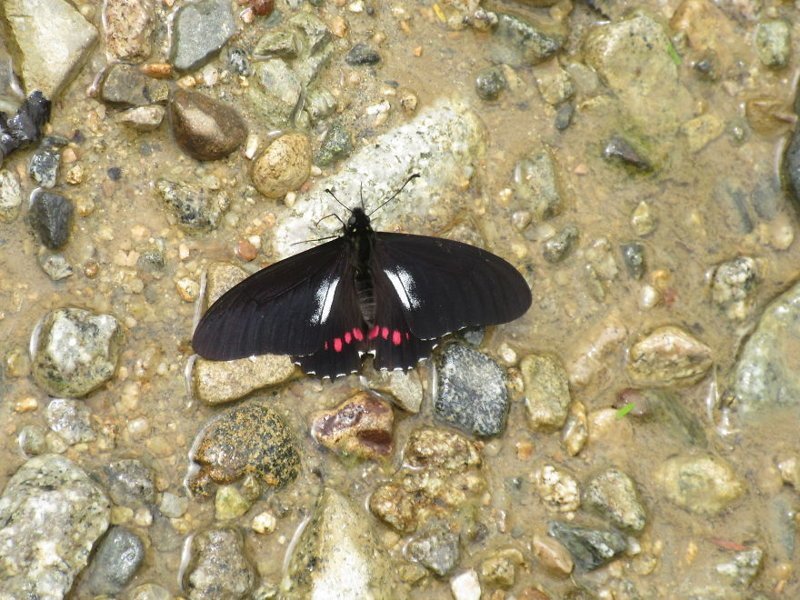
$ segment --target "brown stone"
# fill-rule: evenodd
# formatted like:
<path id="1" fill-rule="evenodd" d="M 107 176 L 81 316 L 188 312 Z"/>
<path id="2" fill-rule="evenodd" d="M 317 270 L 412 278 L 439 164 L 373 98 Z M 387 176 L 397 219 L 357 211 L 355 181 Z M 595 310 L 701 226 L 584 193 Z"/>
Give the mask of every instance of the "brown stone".
<path id="1" fill-rule="evenodd" d="M 389 403 L 372 394 L 363 392 L 353 396 L 332 410 L 315 412 L 312 416 L 311 434 L 320 444 L 341 454 L 371 459 L 387 457 L 392 451 L 393 413 Z"/>
<path id="2" fill-rule="evenodd" d="M 307 179 L 310 173 L 312 157 L 310 142 L 305 135 L 297 133 L 289 133 L 274 140 L 256 160 L 252 170 L 252 179 L 255 186 L 265 197 L 277 199 L 282 198 L 290 191 L 298 189 Z"/>
<path id="3" fill-rule="evenodd" d="M 169 103 L 169 113 L 173 134 L 178 145 L 189 155 L 198 160 L 205 161 L 221 159 L 237 149 L 244 141 L 247 135 L 247 126 L 237 112 L 232 108 L 197 92 L 179 89 L 173 93 Z"/>

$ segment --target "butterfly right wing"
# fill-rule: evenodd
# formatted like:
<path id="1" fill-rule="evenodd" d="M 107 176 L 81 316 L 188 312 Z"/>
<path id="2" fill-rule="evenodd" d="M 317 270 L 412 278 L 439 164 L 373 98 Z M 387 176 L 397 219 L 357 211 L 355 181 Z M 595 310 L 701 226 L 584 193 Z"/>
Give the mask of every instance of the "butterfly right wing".
<path id="1" fill-rule="evenodd" d="M 360 314 L 352 280 L 353 275 L 344 238 L 338 238 L 273 264 L 255 273 L 226 292 L 207 310 L 195 330 L 192 342 L 194 350 L 202 357 L 213 360 L 228 360 L 269 353 L 302 356 L 322 350 L 326 341 L 331 342 L 347 328 L 360 327 Z"/>

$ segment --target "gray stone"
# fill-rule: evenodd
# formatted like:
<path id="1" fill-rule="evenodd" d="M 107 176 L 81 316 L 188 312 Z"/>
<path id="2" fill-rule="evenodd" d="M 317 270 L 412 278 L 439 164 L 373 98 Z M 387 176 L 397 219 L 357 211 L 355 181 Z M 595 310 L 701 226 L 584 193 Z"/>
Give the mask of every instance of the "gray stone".
<path id="1" fill-rule="evenodd" d="M 333 593 L 339 598 L 354 598 L 374 600 L 389 600 L 396 597 L 396 585 L 387 557 L 374 538 L 369 519 L 365 519 L 361 511 L 344 496 L 331 488 L 324 488 L 310 520 L 302 532 L 290 557 L 281 586 L 281 599 L 294 600 L 321 597 Z"/>
<path id="2" fill-rule="evenodd" d="M 563 207 L 563 202 L 557 172 L 557 167 L 550 150 L 545 147 L 520 160 L 515 165 L 513 176 L 515 196 L 531 213 L 534 220 L 539 221 L 551 218 L 560 213 Z"/>
<path id="3" fill-rule="evenodd" d="M 177 218 L 179 225 L 187 229 L 204 231 L 215 229 L 219 224 L 222 217 L 229 207 L 230 203 L 228 195 L 223 191 L 210 190 L 178 182 L 173 182 L 165 179 L 161 179 L 156 182 L 156 188 L 165 204 Z"/>
<path id="4" fill-rule="evenodd" d="M 175 13 L 172 25 L 172 44 L 170 54 L 170 59 L 174 67 L 181 71 L 193 70 L 202 66 L 212 58 L 236 32 L 236 26 L 230 3 L 226 0 L 200 0 L 180 7 Z"/>
<path id="5" fill-rule="evenodd" d="M 458 565 L 460 557 L 459 536 L 453 532 L 446 522 L 436 520 L 428 523 L 423 531 L 418 532 L 409 542 L 406 548 L 409 557 L 421 564 L 427 569 L 440 577 L 450 574 Z"/>
<path id="6" fill-rule="evenodd" d="M 543 243 L 542 252 L 544 259 L 551 263 L 558 263 L 565 259 L 573 250 L 579 236 L 579 231 L 576 226 L 570 224 L 565 227 Z"/>
<path id="7" fill-rule="evenodd" d="M 255 569 L 244 554 L 244 543 L 240 532 L 232 528 L 218 528 L 199 532 L 193 536 L 189 550 L 189 562 L 184 574 L 183 586 L 188 595 L 189 600 L 216 600 L 222 598 L 233 600 L 242 600 L 249 597 L 255 587 L 257 578 Z"/>
<path id="8" fill-rule="evenodd" d="M 80 401 L 59 398 L 50 401 L 46 410 L 46 419 L 51 430 L 55 432 L 70 445 L 92 441 L 97 437 L 91 425 L 91 414 L 86 404 Z"/>
<path id="9" fill-rule="evenodd" d="M 287 21 L 287 25 L 301 33 L 304 39 L 304 45 L 308 54 L 315 54 L 326 48 L 331 38 L 330 31 L 324 22 L 314 14 L 310 12 L 298 12 Z"/>
<path id="10" fill-rule="evenodd" d="M 625 138 L 619 135 L 613 135 L 606 143 L 603 149 L 603 158 L 609 161 L 632 167 L 637 170 L 642 171 L 649 171 L 653 169 L 652 163 L 635 145 Z"/>
<path id="11" fill-rule="evenodd" d="M 327 88 L 316 87 L 307 91 L 304 109 L 306 110 L 312 123 L 318 122 L 332 115 L 335 111 L 337 107 L 337 99 Z"/>
<path id="12" fill-rule="evenodd" d="M 42 243 L 48 248 L 55 250 L 65 245 L 68 240 L 72 224 L 74 209 L 71 200 L 57 193 L 38 190 L 32 194 L 32 200 L 28 216 L 30 222 Z"/>
<path id="13" fill-rule="evenodd" d="M 159 511 L 165 516 L 169 518 L 180 518 L 186 513 L 189 503 L 189 499 L 185 497 L 174 494 L 170 492 L 163 492 L 159 507 Z"/>
<path id="14" fill-rule="evenodd" d="M 741 256 L 719 264 L 713 269 L 711 286 L 712 300 L 725 311 L 728 318 L 741 320 L 749 316 L 753 308 L 753 295 L 759 281 L 759 276 L 756 262 L 752 257 Z"/>
<path id="15" fill-rule="evenodd" d="M 476 92 L 482 100 L 491 101 L 495 100 L 500 96 L 501 92 L 507 88 L 507 81 L 501 67 L 495 66 L 483 68 L 476 76 L 475 83 Z"/>
<path id="16" fill-rule="evenodd" d="M 28 172 L 31 178 L 43 188 L 53 188 L 56 184 L 61 158 L 60 147 L 66 144 L 66 140 L 48 137 L 43 139 L 40 145 L 32 155 L 29 163 Z"/>
<path id="17" fill-rule="evenodd" d="M 163 106 L 157 105 L 150 105 L 131 108 L 123 111 L 118 114 L 117 119 L 119 122 L 135 130 L 144 132 L 156 130 L 161 124 L 167 110 Z"/>
<path id="18" fill-rule="evenodd" d="M 82 397 L 109 380 L 116 370 L 122 333 L 117 320 L 111 315 L 94 313 L 79 308 L 61 308 L 48 313 L 43 320 L 33 344 L 33 357 L 32 372 L 36 383 L 52 396 Z"/>
<path id="19" fill-rule="evenodd" d="M 737 400 L 739 412 L 744 415 L 753 415 L 763 410 L 778 406 L 800 407 L 800 371 L 797 367 L 796 359 L 800 352 L 800 282 L 782 294 L 765 309 L 754 332 L 750 336 L 742 348 L 734 371 L 731 391 Z"/>
<path id="20" fill-rule="evenodd" d="M 607 519 L 615 526 L 640 532 L 646 524 L 646 517 L 644 509 L 639 499 L 635 484 L 627 474 L 617 469 L 611 468 L 592 477 L 586 485 L 582 496 L 584 505 L 596 511 Z"/>
<path id="21" fill-rule="evenodd" d="M 209 491 L 208 486 L 212 481 L 221 484 L 231 483 L 247 474 L 254 474 L 267 486 L 281 486 L 295 479 L 300 471 L 300 459 L 295 438 L 282 417 L 272 409 L 257 401 L 251 401 L 224 412 L 204 427 L 194 445 L 192 459 L 200 465 L 200 469 L 189 477 L 188 486 L 195 493 L 206 495 Z"/>
<path id="22" fill-rule="evenodd" d="M 791 24 L 783 19 L 773 19 L 761 22 L 756 26 L 755 44 L 758 57 L 765 66 L 773 68 L 785 67 L 788 63 L 791 55 Z"/>
<path id="23" fill-rule="evenodd" d="M 249 76 L 251 73 L 250 63 L 246 52 L 239 48 L 231 48 L 228 52 L 228 62 L 229 70 L 236 75 L 245 76 Z"/>
<path id="24" fill-rule="evenodd" d="M 154 79 L 144 74 L 137 66 L 119 63 L 110 66 L 103 80 L 100 96 L 104 102 L 126 106 L 146 106 L 154 104 L 165 103 L 169 96 L 169 87 L 166 81 Z"/>
<path id="25" fill-rule="evenodd" d="M 503 13 L 497 13 L 498 21 L 494 31 L 489 52 L 492 60 L 497 63 L 503 63 L 513 67 L 519 67 L 537 64 L 552 56 L 560 50 L 565 40 L 564 34 L 551 25 L 533 19 L 527 20 L 514 15 Z"/>
<path id="26" fill-rule="evenodd" d="M 713 364 L 711 349 L 684 330 L 675 326 L 667 325 L 654 330 L 635 343 L 629 350 L 627 371 L 636 384 L 666 387 L 677 385 L 687 385 L 696 382 L 704 377 Z"/>
<path id="27" fill-rule="evenodd" d="M 423 388 L 419 374 L 416 370 L 402 371 L 382 371 L 373 369 L 363 373 L 367 379 L 367 384 L 370 389 L 389 395 L 395 405 L 410 413 L 419 413 L 423 399 Z"/>
<path id="28" fill-rule="evenodd" d="M 717 575 L 728 580 L 737 587 L 741 588 L 745 588 L 751 584 L 760 570 L 762 565 L 764 552 L 759 548 L 756 547 L 751 549 L 741 551 L 736 553 L 730 561 L 719 563 L 713 567 Z"/>
<path id="29" fill-rule="evenodd" d="M 17 218 L 22 200 L 22 195 L 19 181 L 13 172 L 6 170 L 0 170 L 0 221 L 5 222 L 10 222 Z"/>
<path id="30" fill-rule="evenodd" d="M 145 548 L 140 538 L 133 532 L 123 527 L 112 527 L 100 543 L 88 570 L 83 588 L 95 595 L 115 595 L 122 591 L 136 573 L 144 559 Z"/>
<path id="31" fill-rule="evenodd" d="M 548 525 L 548 535 L 555 538 L 566 547 L 578 567 L 587 571 L 595 569 L 606 564 L 625 551 L 628 545 L 624 536 L 617 532 L 591 529 L 557 521 L 550 521 Z"/>
<path id="32" fill-rule="evenodd" d="M 706 454 L 678 455 L 668 459 L 655 471 L 655 478 L 668 498 L 679 506 L 695 514 L 714 515 L 719 513 L 741 496 L 745 490 L 745 486 L 728 463 L 717 457 Z"/>
<path id="33" fill-rule="evenodd" d="M 248 89 L 249 98 L 264 120 L 266 125 L 273 127 L 284 127 L 288 124 L 300 101 L 302 92 L 302 84 L 297 74 L 281 59 L 276 58 L 259 63 L 255 68 L 255 81 Z"/>
<path id="34" fill-rule="evenodd" d="M 535 67 L 534 72 L 538 89 L 543 99 L 552 106 L 558 106 L 573 96 L 575 92 L 575 87 L 571 77 L 568 72 L 561 67 L 557 59 L 555 58 Z"/>
<path id="35" fill-rule="evenodd" d="M 274 57 L 291 59 L 297 57 L 300 52 L 301 46 L 298 33 L 290 29 L 273 29 L 267 31 L 259 40 L 253 50 L 253 55 L 255 59 L 276 58 Z"/>
<path id="36" fill-rule="evenodd" d="M 345 57 L 345 62 L 350 65 L 374 65 L 380 62 L 381 58 L 379 53 L 368 45 L 360 42 L 354 45 L 348 52 Z"/>
<path id="37" fill-rule="evenodd" d="M 247 125 L 235 109 L 197 92 L 178 89 L 173 93 L 168 105 L 171 127 L 177 144 L 190 156 L 198 160 L 205 161 L 222 159 L 237 149 L 244 141 L 247 135 Z"/>
<path id="38" fill-rule="evenodd" d="M 258 389 L 274 386 L 289 380 L 295 374 L 295 366 L 290 356 L 284 355 L 266 354 L 228 361 L 212 361 L 199 358 L 195 361 L 192 374 L 195 393 L 199 399 L 210 405 L 223 404 L 243 397 Z"/>
<path id="39" fill-rule="evenodd" d="M 86 565 L 93 545 L 108 527 L 110 514 L 108 500 L 100 487 L 90 479 L 84 471 L 69 459 L 56 455 L 43 455 L 29 460 L 20 467 L 8 482 L 0 500 L 0 564 L 4 565 L 0 573 L 0 586 L 6 598 L 33 598 L 62 599 L 69 593 L 76 576 Z"/>
<path id="40" fill-rule="evenodd" d="M 491 436 L 500 434 L 504 429 L 509 407 L 509 402 L 503 370 L 489 357 L 466 346 L 455 344 L 450 346 L 442 353 L 439 368 L 439 382 L 438 393 L 434 403 L 434 412 L 437 417 L 459 428 L 479 436 Z"/>
<path id="41" fill-rule="evenodd" d="M 121 459 L 110 463 L 103 468 L 106 479 L 106 487 L 111 498 L 115 504 L 122 506 L 138 506 L 144 504 L 152 504 L 155 500 L 155 488 L 153 471 L 137 459 Z"/>
<path id="42" fill-rule="evenodd" d="M 350 155 L 353 149 L 353 144 L 352 137 L 349 130 L 339 121 L 335 121 L 330 124 L 328 129 L 314 158 L 314 163 L 320 166 L 327 166 Z"/>
<path id="43" fill-rule="evenodd" d="M 64 279 L 73 275 L 73 269 L 62 254 L 58 253 L 52 253 L 45 250 L 37 255 L 38 263 L 51 280 L 56 281 Z"/>
<path id="44" fill-rule="evenodd" d="M 45 432 L 41 427 L 34 425 L 26 425 L 18 432 L 18 441 L 19 447 L 25 456 L 30 457 L 41 455 L 47 451 L 47 442 Z"/>
<path id="45" fill-rule="evenodd" d="M 151 50 L 151 37 L 153 29 L 153 8 L 150 0 L 106 0 L 103 4 L 103 15 L 104 37 L 106 52 L 117 60 L 122 61 L 139 62 L 149 57 Z"/>
<path id="46" fill-rule="evenodd" d="M 39 90 L 49 99 L 53 100 L 77 72 L 92 48 L 98 36 L 96 29 L 66 0 L 5 0 L 4 11 L 21 56 L 21 74 L 28 92 Z"/>
<path id="47" fill-rule="evenodd" d="M 535 430 L 553 430 L 561 428 L 567 419 L 569 405 L 571 400 L 567 373 L 560 361 L 554 357 L 546 355 L 530 355 L 521 360 L 520 367 L 525 387 L 525 404 L 527 409 L 529 426 Z"/>
<path id="48" fill-rule="evenodd" d="M 629 243 L 625 243 L 620 246 L 622 257 L 629 275 L 632 279 L 640 280 L 644 274 L 646 269 L 646 265 L 644 255 L 644 246 L 640 243 L 634 241 Z"/>

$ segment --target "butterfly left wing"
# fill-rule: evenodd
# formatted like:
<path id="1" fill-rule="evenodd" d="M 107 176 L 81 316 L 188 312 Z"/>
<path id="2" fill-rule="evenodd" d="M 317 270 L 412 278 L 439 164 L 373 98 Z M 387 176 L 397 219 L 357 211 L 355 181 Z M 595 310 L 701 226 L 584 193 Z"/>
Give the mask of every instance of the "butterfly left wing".
<path id="1" fill-rule="evenodd" d="M 404 320 L 397 325 L 386 323 L 386 327 L 397 328 L 404 324 L 411 335 L 421 340 L 430 340 L 468 326 L 483 326 L 508 322 L 522 316 L 530 306 L 532 298 L 530 288 L 520 273 L 507 261 L 483 249 L 452 240 L 414 235 L 381 232 L 376 233 L 371 267 L 376 289 L 388 290 Z M 381 296 L 377 295 L 376 304 L 381 301 Z M 380 306 L 376 306 L 376 313 L 380 312 Z"/>

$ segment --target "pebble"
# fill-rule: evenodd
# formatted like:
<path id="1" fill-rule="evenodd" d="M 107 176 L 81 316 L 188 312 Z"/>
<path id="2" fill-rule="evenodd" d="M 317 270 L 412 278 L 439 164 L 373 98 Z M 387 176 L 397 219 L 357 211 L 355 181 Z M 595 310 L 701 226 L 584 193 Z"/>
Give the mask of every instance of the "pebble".
<path id="1" fill-rule="evenodd" d="M 753 310 L 754 300 L 753 296 L 760 280 L 756 260 L 747 256 L 740 256 L 733 259 L 719 264 L 711 272 L 711 289 L 712 299 L 718 306 L 724 310 L 727 317 L 736 320 L 742 320 L 748 317 Z"/>
<path id="2" fill-rule="evenodd" d="M 450 588 L 455 600 L 480 600 L 482 592 L 478 575 L 473 568 L 457 575 L 450 579 Z"/>
<path id="3" fill-rule="evenodd" d="M 485 68 L 478 72 L 475 79 L 475 87 L 477 95 L 483 100 L 488 101 L 493 101 L 498 99 L 500 95 L 508 86 L 506 79 L 503 73 L 503 69 L 497 65 Z"/>
<path id="4" fill-rule="evenodd" d="M 565 449 L 570 456 L 575 456 L 579 454 L 588 440 L 589 436 L 588 421 L 586 409 L 583 403 L 579 401 L 575 401 L 570 404 L 568 416 L 562 431 L 562 443 Z"/>
<path id="5" fill-rule="evenodd" d="M 550 148 L 542 147 L 516 163 L 513 174 L 515 198 L 525 204 L 525 208 L 530 211 L 534 221 L 540 221 L 552 218 L 561 212 L 563 208 L 563 200 L 557 173 L 557 167 Z"/>
<path id="6" fill-rule="evenodd" d="M 49 136 L 44 138 L 37 149 L 32 155 L 29 164 L 28 171 L 31 178 L 39 185 L 44 188 L 53 188 L 57 181 L 61 160 L 61 155 L 60 148 L 65 145 L 66 139 Z"/>
<path id="7" fill-rule="evenodd" d="M 262 534 L 266 534 L 274 532 L 277 526 L 277 518 L 270 512 L 267 511 L 260 513 L 253 518 L 251 525 L 252 529 L 257 533 Z"/>
<path id="8" fill-rule="evenodd" d="M 291 59 L 296 58 L 301 50 L 301 42 L 299 38 L 299 33 L 292 29 L 270 29 L 265 32 L 257 42 L 253 51 L 253 56 L 257 59 L 262 60 L 267 58 L 276 57 Z"/>
<path id="9" fill-rule="evenodd" d="M 514 68 L 538 64 L 556 54 L 561 48 L 565 40 L 563 34 L 551 28 L 542 26 L 536 21 L 529 21 L 518 16 L 507 13 L 497 12 L 497 24 L 493 29 L 489 52 L 490 59 L 495 63 L 507 65 Z"/>
<path id="10" fill-rule="evenodd" d="M 756 52 L 763 65 L 772 68 L 782 68 L 788 64 L 791 54 L 791 24 L 783 19 L 771 19 L 763 21 L 757 25 L 755 39 Z"/>
<path id="11" fill-rule="evenodd" d="M 188 566 L 183 578 L 183 587 L 190 600 L 216 600 L 222 598 L 229 600 L 242 600 L 249 598 L 258 581 L 256 571 L 246 556 L 242 535 L 238 529 L 230 528 L 214 528 L 198 532 L 192 536 L 188 551 Z"/>
<path id="12" fill-rule="evenodd" d="M 145 548 L 141 539 L 134 533 L 127 528 L 116 526 L 110 529 L 100 543 L 87 571 L 85 580 L 81 587 L 94 595 L 108 595 L 112 596 L 120 593 L 136 574 L 145 557 Z"/>
<path id="13" fill-rule="evenodd" d="M 151 52 L 151 37 L 154 24 L 151 15 L 151 6 L 147 0 L 107 0 L 103 5 L 102 21 L 104 28 L 104 39 L 106 52 L 118 61 L 139 62 L 149 57 Z"/>
<path id="14" fill-rule="evenodd" d="M 571 224 L 566 226 L 543 243 L 543 256 L 549 263 L 557 263 L 562 261 L 573 251 L 579 236 L 579 231 L 576 226 Z"/>
<path id="15" fill-rule="evenodd" d="M 156 493 L 153 471 L 138 459 L 121 459 L 111 462 L 103 468 L 103 472 L 105 476 L 105 485 L 109 495 L 114 503 L 120 506 L 130 505 L 137 506 L 144 504 L 151 504 L 155 503 Z"/>
<path id="16" fill-rule="evenodd" d="M 274 140 L 254 162 L 251 174 L 254 186 L 267 198 L 278 199 L 283 197 L 290 191 L 297 190 L 309 177 L 311 166 L 311 147 L 308 139 L 305 135 L 297 133 L 288 133 Z"/>
<path id="17" fill-rule="evenodd" d="M 50 401 L 46 409 L 46 419 L 51 430 L 55 432 L 70 445 L 85 442 L 90 442 L 96 439 L 96 435 L 91 425 L 91 412 L 84 402 L 75 400 L 59 398 Z"/>
<path id="18" fill-rule="evenodd" d="M 185 497 L 174 494 L 170 492 L 163 492 L 159 506 L 159 510 L 163 516 L 170 518 L 179 518 L 183 516 L 188 509 L 189 503 L 189 499 Z"/>
<path id="19" fill-rule="evenodd" d="M 424 529 L 411 538 L 406 547 L 406 551 L 409 557 L 440 577 L 447 575 L 452 572 L 458 565 L 460 557 L 459 536 L 451 530 L 446 522 L 438 520 L 431 520 Z"/>
<path id="20" fill-rule="evenodd" d="M 154 104 L 162 104 L 166 102 L 169 96 L 169 86 L 166 81 L 155 79 L 147 76 L 138 66 L 118 63 L 109 67 L 103 80 L 100 92 L 100 97 L 104 102 L 127 107 L 132 106 L 146 106 Z"/>
<path id="21" fill-rule="evenodd" d="M 686 385 L 694 383 L 704 377 L 713 364 L 710 348 L 679 327 L 669 325 L 657 328 L 632 346 L 629 351 L 627 369 L 629 375 L 637 385 L 650 385 L 667 387 L 677 385 Z"/>
<path id="22" fill-rule="evenodd" d="M 553 538 L 534 535 L 532 539 L 532 551 L 533 555 L 542 566 L 554 573 L 561 575 L 569 575 L 574 568 L 574 564 L 568 550 L 563 545 Z"/>
<path id="23" fill-rule="evenodd" d="M 712 114 L 704 114 L 689 120 L 682 124 L 680 130 L 686 137 L 688 149 L 693 153 L 698 152 L 704 148 L 711 142 L 719 137 L 725 131 L 725 123 L 718 117 Z"/>
<path id="24" fill-rule="evenodd" d="M 255 69 L 255 85 L 251 85 L 247 90 L 251 101 L 257 109 L 264 123 L 272 128 L 290 129 L 292 117 L 298 118 L 297 110 L 303 93 L 303 86 L 300 77 L 283 59 L 274 58 L 258 63 Z"/>
<path id="25" fill-rule="evenodd" d="M 315 88 L 307 92 L 305 109 L 313 123 L 317 123 L 331 116 L 338 109 L 338 99 L 328 90 L 320 86 L 316 86 Z M 341 122 L 337 121 L 331 124 L 332 128 L 334 124 L 338 124 L 340 128 L 344 128 Z M 349 156 L 350 151 L 346 152 Z"/>
<path id="26" fill-rule="evenodd" d="M 380 62 L 381 58 L 379 53 L 367 44 L 361 42 L 354 45 L 348 52 L 345 57 L 345 62 L 349 65 L 353 66 L 364 65 L 374 65 Z"/>
<path id="27" fill-rule="evenodd" d="M 68 241 L 72 225 L 74 209 L 72 201 L 57 193 L 39 190 L 34 191 L 28 217 L 42 244 L 53 250 L 63 247 Z"/>
<path id="28" fill-rule="evenodd" d="M 389 395 L 393 403 L 404 411 L 416 414 L 420 411 L 423 399 L 423 388 L 419 374 L 416 370 L 404 371 L 393 371 L 372 369 L 365 372 L 368 387 L 372 390 Z"/>
<path id="29" fill-rule="evenodd" d="M 646 516 L 634 483 L 630 476 L 618 469 L 612 468 L 595 475 L 585 485 L 582 498 L 585 506 L 594 510 L 607 519 L 615 526 L 635 531 L 641 531 L 646 523 Z"/>
<path id="30" fill-rule="evenodd" d="M 267 354 L 229 361 L 211 361 L 199 358 L 194 363 L 192 377 L 195 393 L 200 400 L 210 405 L 224 404 L 241 398 L 258 389 L 276 386 L 292 378 L 295 373 L 295 366 L 290 356 Z"/>
<path id="31" fill-rule="evenodd" d="M 247 126 L 237 112 L 231 107 L 197 92 L 178 89 L 173 93 L 168 106 L 168 110 L 173 134 L 179 147 L 190 156 L 201 161 L 217 160 L 226 157 L 242 145 L 247 136 Z"/>
<path id="32" fill-rule="evenodd" d="M 655 473 L 655 479 L 669 499 L 676 504 L 694 514 L 715 515 L 724 510 L 744 493 L 745 486 L 728 463 L 717 457 L 705 454 L 684 454 L 669 458 L 658 467 Z"/>
<path id="33" fill-rule="evenodd" d="M 46 252 L 40 252 L 37 256 L 38 262 L 43 271 L 54 281 L 59 281 L 67 278 L 73 275 L 73 267 L 68 263 L 63 255 L 59 253 L 54 254 Z"/>
<path id="34" fill-rule="evenodd" d="M 624 243 L 620 247 L 621 253 L 628 273 L 631 278 L 636 280 L 640 280 L 646 271 L 646 264 L 644 254 L 644 247 L 641 243 L 635 242 Z"/>
<path id="35" fill-rule="evenodd" d="M 531 429 L 539 431 L 551 431 L 563 427 L 566 421 L 571 400 L 567 374 L 560 361 L 553 356 L 532 354 L 522 359 L 520 366 L 525 388 L 525 404 L 528 416 L 528 424 Z"/>
<path id="36" fill-rule="evenodd" d="M 201 467 L 189 476 L 188 485 L 191 492 L 206 496 L 210 482 L 221 484 L 232 483 L 248 473 L 256 474 L 264 484 L 274 487 L 282 486 L 295 479 L 300 471 L 300 459 L 294 437 L 281 416 L 272 409 L 257 401 L 250 401 L 223 413 L 209 423 L 201 430 L 195 443 L 192 459 Z"/>
<path id="37" fill-rule="evenodd" d="M 237 518 L 245 514 L 252 506 L 252 502 L 233 485 L 224 485 L 217 488 L 215 496 L 215 517 L 218 521 L 222 521 Z"/>
<path id="38" fill-rule="evenodd" d="M 96 314 L 80 308 L 61 308 L 50 312 L 43 318 L 33 351 L 32 374 L 37 384 L 52 396 L 82 397 L 100 386 L 111 378 L 116 370 L 122 337 L 121 327 L 113 316 L 106 314 Z"/>
<path id="39" fill-rule="evenodd" d="M 186 229 L 203 231 L 215 229 L 230 206 L 230 199 L 225 191 L 213 190 L 163 179 L 159 179 L 156 183 L 156 189 L 166 205 L 177 218 L 179 224 Z"/>
<path id="40" fill-rule="evenodd" d="M 651 210 L 650 204 L 643 200 L 639 202 L 631 217 L 631 224 L 636 234 L 640 236 L 646 236 L 650 234 L 655 230 L 657 222 Z"/>
<path id="41" fill-rule="evenodd" d="M 607 141 L 603 149 L 603 156 L 606 160 L 630 166 L 640 171 L 649 171 L 653 169 L 653 165 L 630 141 L 619 135 L 615 135 Z"/>
<path id="42" fill-rule="evenodd" d="M 525 559 L 522 553 L 516 548 L 508 548 L 496 551 L 490 556 L 482 561 L 480 565 L 480 573 L 482 581 L 491 586 L 495 586 L 504 589 L 510 588 L 515 584 L 517 567 L 521 566 L 525 564 Z"/>
<path id="43" fill-rule="evenodd" d="M 214 56 L 236 32 L 236 26 L 230 3 L 226 0 L 199 0 L 199 1 L 184 5 L 177 9 L 172 19 L 170 61 L 174 67 L 180 71 L 190 71 L 200 68 Z"/>
<path id="44" fill-rule="evenodd" d="M 160 126 L 165 116 L 166 110 L 163 106 L 157 105 L 130 108 L 121 112 L 117 116 L 117 121 L 137 131 L 146 132 L 155 130 Z"/>
<path id="45" fill-rule="evenodd" d="M 562 469 L 552 464 L 546 464 L 532 473 L 532 482 L 539 496 L 547 509 L 556 512 L 575 512 L 580 506 L 580 492 L 577 480 L 571 475 Z"/>
<path id="46" fill-rule="evenodd" d="M 434 413 L 439 419 L 475 435 L 485 437 L 497 435 L 504 431 L 510 404 L 503 371 L 491 358 L 466 346 L 455 344 L 447 347 L 441 355 L 438 366 L 439 383 L 437 396 L 434 401 Z"/>
<path id="47" fill-rule="evenodd" d="M 548 535 L 555 538 L 566 547 L 575 563 L 579 568 L 585 571 L 593 570 L 609 562 L 619 555 L 627 550 L 628 546 L 626 539 L 623 535 L 615 531 L 605 531 L 576 526 L 571 524 L 551 520 L 548 524 Z"/>
<path id="48" fill-rule="evenodd" d="M 367 459 L 387 458 L 392 453 L 393 429 L 393 412 L 390 404 L 371 393 L 362 392 L 350 397 L 333 409 L 314 412 L 311 416 L 311 435 L 317 442 L 339 454 Z"/>
<path id="49" fill-rule="evenodd" d="M 133 588 L 127 598 L 127 600 L 173 600 L 173 595 L 166 589 L 156 584 L 148 583 Z"/>
<path id="50" fill-rule="evenodd" d="M 17 438 L 19 448 L 26 457 L 31 457 L 43 454 L 47 451 L 47 443 L 44 430 L 40 427 L 36 425 L 25 425 L 19 432 Z"/>
<path id="51" fill-rule="evenodd" d="M 334 163 L 350 155 L 354 148 L 351 132 L 339 121 L 335 121 L 330 124 L 328 129 L 325 134 L 318 150 L 314 156 L 314 164 L 324 167 Z"/>
<path id="52" fill-rule="evenodd" d="M 561 67 L 557 59 L 551 59 L 535 67 L 534 72 L 538 89 L 543 99 L 552 106 L 558 106 L 564 103 L 575 94 L 575 87 L 571 77 L 568 72 Z"/>
<path id="53" fill-rule="evenodd" d="M 19 212 L 19 208 L 22 202 L 22 195 L 19 180 L 13 172 L 5 169 L 0 169 L 0 222 L 10 222 L 16 219 Z"/>

